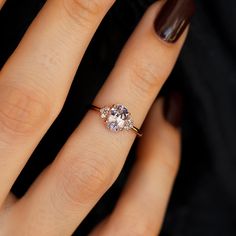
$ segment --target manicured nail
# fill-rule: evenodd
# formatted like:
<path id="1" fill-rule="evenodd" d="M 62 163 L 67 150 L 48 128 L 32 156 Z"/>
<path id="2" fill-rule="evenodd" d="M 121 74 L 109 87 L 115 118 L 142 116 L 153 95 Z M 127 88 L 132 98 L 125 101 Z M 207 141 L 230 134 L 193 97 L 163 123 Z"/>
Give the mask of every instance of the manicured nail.
<path id="1" fill-rule="evenodd" d="M 164 116 L 167 121 L 174 126 L 174 127 L 179 128 L 181 127 L 182 119 L 183 102 L 183 98 L 180 92 L 170 92 L 172 93 L 168 94 L 164 101 L 164 105 L 163 110 Z"/>
<path id="2" fill-rule="evenodd" d="M 195 5 L 193 0 L 167 0 L 167 1 L 162 8 L 155 21 L 154 26 L 156 32 L 163 40 L 167 42 L 172 43 L 176 42 L 182 34 L 189 23 L 191 18 L 194 13 L 195 9 Z"/>

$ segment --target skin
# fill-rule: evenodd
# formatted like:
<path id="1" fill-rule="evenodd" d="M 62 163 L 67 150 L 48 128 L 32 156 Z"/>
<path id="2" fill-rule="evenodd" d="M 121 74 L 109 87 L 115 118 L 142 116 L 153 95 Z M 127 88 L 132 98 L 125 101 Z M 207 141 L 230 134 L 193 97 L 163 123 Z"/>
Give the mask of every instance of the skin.
<path id="1" fill-rule="evenodd" d="M 0 235 L 71 235 L 102 196 L 113 183 L 119 174 L 136 136 L 133 132 L 125 132 L 113 133 L 104 128 L 101 120 L 93 110 L 88 111 L 80 124 L 68 140 L 52 164 L 44 171 L 21 199 L 16 199 L 10 193 L 11 187 L 37 145 L 60 112 L 78 66 L 93 35 L 102 19 L 114 2 L 113 0 L 48 0 L 45 5 L 28 30 L 17 48 L 1 70 L 0 77 L 0 204 Z M 186 37 L 186 31 L 175 44 L 169 44 L 158 38 L 153 28 L 153 22 L 163 3 L 158 1 L 149 8 L 122 51 L 118 60 L 109 77 L 92 103 L 100 106 L 121 102 L 129 108 L 137 127 L 143 126 L 144 137 L 140 139 L 137 151 L 137 160 L 126 186 L 112 214 L 93 230 L 92 235 L 157 235 L 160 230 L 171 190 L 178 168 L 180 156 L 180 132 L 164 119 L 162 113 L 163 99 L 154 100 L 173 67 Z"/>

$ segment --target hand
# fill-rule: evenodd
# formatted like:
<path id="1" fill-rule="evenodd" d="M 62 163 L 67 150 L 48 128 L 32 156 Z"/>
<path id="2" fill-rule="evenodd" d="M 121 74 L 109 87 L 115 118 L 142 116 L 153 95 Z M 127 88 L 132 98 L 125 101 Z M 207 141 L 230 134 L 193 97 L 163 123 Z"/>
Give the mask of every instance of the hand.
<path id="1" fill-rule="evenodd" d="M 77 68 L 92 37 L 103 17 L 115 0 L 49 0 L 45 5 L 28 30 L 17 48 L 1 70 L 0 81 L 0 200 L 1 207 L 0 218 L 0 235 L 71 235 L 101 197 L 113 183 L 119 174 L 135 138 L 135 133 L 130 131 L 112 132 L 105 128 L 95 111 L 88 111 L 81 123 L 68 140 L 54 161 L 38 178 L 22 199 L 15 199 L 9 192 L 14 182 L 35 148 L 61 110 Z M 94 100 L 93 105 L 102 106 L 121 102 L 129 108 L 137 127 L 141 126 L 151 106 L 152 107 L 143 129 L 144 135 L 140 141 L 137 153 L 137 160 L 126 187 L 112 215 L 108 218 L 93 231 L 92 235 L 156 235 L 160 229 L 167 202 L 178 166 L 180 149 L 180 132 L 164 119 L 162 113 L 163 100 L 153 103 L 159 91 L 172 69 L 186 36 L 186 27 L 192 11 L 190 0 L 170 1 L 163 7 L 163 2 L 156 3 L 150 7 L 124 48 L 112 72 Z"/>

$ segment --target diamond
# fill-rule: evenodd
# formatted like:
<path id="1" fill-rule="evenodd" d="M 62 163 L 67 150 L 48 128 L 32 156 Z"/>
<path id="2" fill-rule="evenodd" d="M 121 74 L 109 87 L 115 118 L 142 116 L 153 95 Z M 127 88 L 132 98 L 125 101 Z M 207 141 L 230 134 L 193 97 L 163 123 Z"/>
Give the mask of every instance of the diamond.
<path id="1" fill-rule="evenodd" d="M 104 107 L 100 109 L 101 117 L 103 119 L 105 119 L 107 116 L 109 112 L 110 108 L 108 107 Z"/>
<path id="2" fill-rule="evenodd" d="M 128 130 L 132 128 L 133 126 L 133 122 L 131 116 L 126 107 L 120 104 L 116 104 L 111 107 L 111 108 L 104 110 L 100 113 L 104 114 L 106 124 L 107 128 L 115 132 L 117 132 L 123 130 L 123 129 Z"/>
<path id="3" fill-rule="evenodd" d="M 126 120 L 124 128 L 125 130 L 129 130 L 133 128 L 134 124 L 134 123 L 131 117 L 130 118 Z"/>

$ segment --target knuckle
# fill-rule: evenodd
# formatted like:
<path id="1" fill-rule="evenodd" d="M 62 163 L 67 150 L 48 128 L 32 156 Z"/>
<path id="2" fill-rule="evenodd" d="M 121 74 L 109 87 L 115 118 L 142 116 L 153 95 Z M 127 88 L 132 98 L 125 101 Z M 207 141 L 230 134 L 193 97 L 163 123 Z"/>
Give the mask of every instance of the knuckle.
<path id="1" fill-rule="evenodd" d="M 26 89 L 9 86 L 9 87 L 5 86 L 7 87 L 1 88 L 0 103 L 0 127 L 1 131 L 9 133 L 18 134 L 29 134 L 37 130 L 41 124 L 47 117 L 49 113 L 49 105 L 46 98 L 41 94 Z"/>
<path id="2" fill-rule="evenodd" d="M 157 66 L 152 64 L 148 64 L 144 62 L 134 63 L 131 69 L 132 76 L 130 77 L 131 79 L 132 86 L 134 86 L 135 90 L 138 94 L 139 95 L 147 95 L 150 93 L 154 92 L 159 88 L 161 87 L 164 80 L 164 75 L 161 74 Z"/>
<path id="3" fill-rule="evenodd" d="M 71 18 L 77 22 L 82 24 L 86 23 L 91 22 L 91 19 L 94 19 L 94 16 L 98 16 L 97 15 L 105 10 L 107 6 L 109 1 L 107 0 L 63 0 L 64 9 L 65 9 L 67 13 Z"/>
<path id="4" fill-rule="evenodd" d="M 104 193 L 111 183 L 111 179 L 112 172 L 105 162 L 98 159 L 91 159 L 88 161 L 82 161 L 78 164 L 71 165 L 67 168 L 65 168 L 62 178 L 63 191 L 65 195 L 66 199 L 75 204 L 85 204 L 95 199 L 99 196 Z"/>

